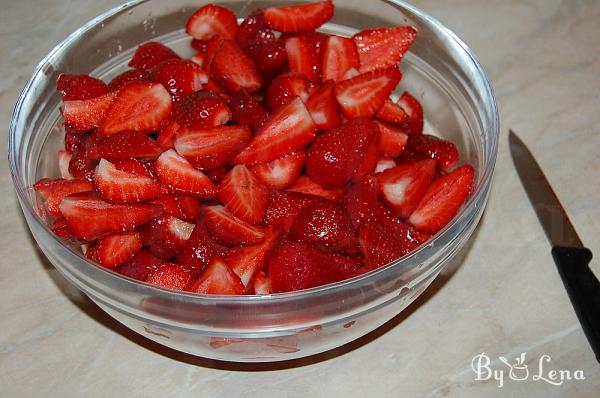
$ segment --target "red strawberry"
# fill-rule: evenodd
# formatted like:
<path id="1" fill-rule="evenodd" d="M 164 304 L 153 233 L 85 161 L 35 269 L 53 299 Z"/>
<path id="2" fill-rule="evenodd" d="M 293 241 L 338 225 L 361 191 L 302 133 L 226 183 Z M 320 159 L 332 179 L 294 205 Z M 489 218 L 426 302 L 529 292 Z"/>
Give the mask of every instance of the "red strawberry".
<path id="1" fill-rule="evenodd" d="M 380 120 L 394 124 L 404 126 L 408 121 L 409 117 L 407 113 L 397 104 L 393 102 L 388 98 L 383 104 L 375 116 Z"/>
<path id="2" fill-rule="evenodd" d="M 142 249 L 135 254 L 132 258 L 116 268 L 116 271 L 124 275 L 137 280 L 145 281 L 150 273 L 161 267 L 164 263 L 159 259 L 154 256 L 147 251 Z"/>
<path id="3" fill-rule="evenodd" d="M 181 98 L 193 93 L 201 89 L 203 84 L 208 83 L 208 76 L 204 70 L 195 63 L 189 60 L 172 59 L 159 64 L 150 71 L 148 77 L 149 81 L 162 84 L 170 93 L 174 97 Z"/>
<path id="4" fill-rule="evenodd" d="M 190 43 L 190 45 L 192 48 L 200 53 L 205 54 L 207 49 L 208 41 L 209 40 L 204 40 L 192 39 Z"/>
<path id="5" fill-rule="evenodd" d="M 242 163 L 251 164 L 267 162 L 284 156 L 301 149 L 315 138 L 316 127 L 305 106 L 300 98 L 297 98 L 274 112 L 255 135 L 246 149 L 245 149 L 234 159 L 234 163 L 238 164 Z"/>
<path id="6" fill-rule="evenodd" d="M 207 43 L 206 48 L 205 55 L 202 68 L 211 76 L 211 68 L 213 60 L 216 54 L 220 49 L 222 47 L 224 40 L 221 36 L 213 36 Z M 208 85 L 204 85 L 204 90 L 210 91 L 205 87 Z M 209 78 L 209 83 L 213 80 Z"/>
<path id="7" fill-rule="evenodd" d="M 246 50 L 248 47 L 258 43 L 259 44 L 275 42 L 277 39 L 273 32 L 266 24 L 263 17 L 264 10 L 260 9 L 256 9 L 249 15 L 243 21 L 236 33 L 235 41 L 242 49 Z"/>
<path id="8" fill-rule="evenodd" d="M 153 199 L 165 193 L 165 188 L 159 183 L 152 179 L 145 176 L 137 175 L 118 170 L 113 164 L 103 158 L 98 165 L 95 172 L 95 185 L 98 192 L 104 199 L 114 203 L 135 203 Z"/>
<path id="9" fill-rule="evenodd" d="M 236 217 L 224 207 L 220 206 L 210 206 L 205 209 L 205 222 L 207 229 L 213 238 L 223 244 L 231 246 L 242 245 L 249 245 L 261 242 L 264 238 L 264 232 L 261 227 L 251 225 Z"/>
<path id="10" fill-rule="evenodd" d="M 80 75 L 60 74 L 57 80 L 57 89 L 62 94 L 63 101 L 74 100 L 85 100 L 98 97 L 104 95 L 109 91 L 107 85 L 102 81 L 87 75 Z"/>
<path id="11" fill-rule="evenodd" d="M 425 193 L 414 212 L 410 216 L 408 222 L 420 231 L 435 233 L 445 226 L 457 213 L 463 203 L 471 191 L 474 177 L 474 169 L 469 165 L 464 165 L 445 175 L 438 178 L 433 181 Z"/>
<path id="12" fill-rule="evenodd" d="M 303 74 L 293 73 L 281 75 L 275 78 L 268 87 L 265 96 L 265 100 L 270 110 L 275 111 L 293 100 L 297 97 L 301 97 L 302 101 L 306 101 L 309 95 L 308 92 L 308 82 Z"/>
<path id="13" fill-rule="evenodd" d="M 301 175 L 298 179 L 295 184 L 288 188 L 288 191 L 302 193 L 316 196 L 335 201 L 339 200 L 343 192 L 339 189 L 326 189 L 322 186 L 312 180 L 306 175 Z"/>
<path id="14" fill-rule="evenodd" d="M 357 175 L 363 161 L 367 158 L 374 168 L 377 158 L 371 162 L 371 156 L 367 157 L 368 152 L 371 145 L 378 145 L 379 139 L 379 129 L 373 121 L 366 119 L 361 118 L 350 120 L 338 127 L 328 131 L 318 137 L 313 144 L 307 154 L 306 163 L 306 173 L 312 180 L 326 188 L 341 188 Z"/>
<path id="15" fill-rule="evenodd" d="M 60 238 L 65 239 L 76 239 L 76 237 L 70 230 L 66 222 L 66 221 L 62 215 L 58 216 L 55 216 L 55 219 L 51 226 L 52 232 Z"/>
<path id="16" fill-rule="evenodd" d="M 422 134 L 423 130 L 424 119 L 422 106 L 418 100 L 412 96 L 408 92 L 404 92 L 399 99 L 397 104 L 402 108 L 409 118 L 406 122 L 409 133 L 416 135 Z"/>
<path id="17" fill-rule="evenodd" d="M 235 93 L 244 88 L 250 92 L 257 91 L 261 86 L 261 79 L 256 70 L 256 67 L 252 60 L 231 40 L 224 40 L 220 47 L 216 52 L 210 65 L 210 73 L 216 81 L 232 93 Z"/>
<path id="18" fill-rule="evenodd" d="M 190 61 L 194 62 L 197 65 L 201 67 L 203 66 L 205 55 L 203 52 L 199 52 L 190 57 Z"/>
<path id="19" fill-rule="evenodd" d="M 99 135 L 94 132 L 91 134 L 84 134 L 80 136 L 81 140 L 73 146 L 72 154 L 69 166 L 69 172 L 76 178 L 84 178 L 92 181 L 95 168 L 97 164 L 97 160 L 92 159 L 89 155 L 91 150 L 99 141 Z"/>
<path id="20" fill-rule="evenodd" d="M 269 202 L 264 219 L 264 224 L 268 226 L 272 226 L 276 228 L 281 228 L 284 230 L 289 230 L 298 215 L 305 206 L 313 201 L 318 200 L 317 196 L 302 193 L 286 191 L 275 191 L 270 194 Z"/>
<path id="21" fill-rule="evenodd" d="M 270 278 L 263 272 L 259 270 L 255 275 L 252 281 L 252 292 L 257 295 L 262 295 L 271 294 L 272 290 Z"/>
<path id="22" fill-rule="evenodd" d="M 349 38 L 331 35 L 325 39 L 322 51 L 322 62 L 321 66 L 322 80 L 325 81 L 330 79 L 336 82 L 344 80 L 347 72 L 351 69 L 359 70 L 359 59 L 357 50 L 353 40 Z"/>
<path id="23" fill-rule="evenodd" d="M 45 205 L 49 214 L 56 216 L 61 214 L 59 208 L 61 203 L 64 198 L 72 194 L 76 193 L 93 191 L 93 184 L 86 180 L 82 179 L 73 179 L 69 180 L 61 179 L 55 179 L 43 178 L 34 184 L 33 187 L 46 201 Z"/>
<path id="24" fill-rule="evenodd" d="M 124 131 L 109 136 L 92 145 L 89 152 L 89 157 L 95 160 L 103 158 L 112 160 L 115 159 L 124 159 L 135 158 L 143 160 L 154 160 L 158 158 L 162 152 L 161 148 L 156 143 L 156 142 L 144 134 L 133 131 Z"/>
<path id="25" fill-rule="evenodd" d="M 192 278 L 192 273 L 178 264 L 167 263 L 149 274 L 146 280 L 147 283 L 153 284 L 164 288 L 178 290 L 183 290 L 190 282 Z"/>
<path id="26" fill-rule="evenodd" d="M 255 97 L 244 90 L 241 90 L 228 102 L 231 109 L 234 121 L 238 124 L 247 126 L 253 130 L 253 131 L 259 129 L 267 118 L 267 112 L 261 102 Z"/>
<path id="27" fill-rule="evenodd" d="M 153 169 L 148 163 L 144 163 L 138 160 L 133 158 L 128 159 L 116 160 L 112 162 L 116 169 L 130 174 L 136 175 L 143 176 L 153 179 L 155 178 Z"/>
<path id="28" fill-rule="evenodd" d="M 387 157 L 395 158 L 401 155 L 405 148 L 409 136 L 403 132 L 405 131 L 383 122 L 376 121 L 377 124 L 381 133 L 379 145 L 379 152 L 382 156 Z"/>
<path id="29" fill-rule="evenodd" d="M 229 101 L 231 97 L 223 87 L 218 84 L 213 80 L 209 78 L 209 80 L 203 87 L 203 91 L 216 94 L 220 97 L 226 101 Z"/>
<path id="30" fill-rule="evenodd" d="M 325 1 L 314 2 L 288 6 L 271 7 L 264 10 L 264 19 L 267 25 L 276 30 L 283 32 L 303 32 L 313 30 L 319 27 L 331 19 L 334 13 L 334 6 L 332 1 L 327 0 Z"/>
<path id="31" fill-rule="evenodd" d="M 219 199 L 225 206 L 230 211 L 236 216 L 251 224 L 255 225 L 260 223 L 264 215 L 268 202 L 269 197 L 268 190 L 258 178 L 244 165 L 236 165 L 223 180 L 220 185 Z"/>
<path id="32" fill-rule="evenodd" d="M 225 167 L 220 167 L 222 168 L 215 169 L 210 171 L 206 174 L 209 179 L 215 184 L 219 184 L 228 173 L 230 169 L 231 168 Z"/>
<path id="33" fill-rule="evenodd" d="M 178 130 L 180 127 L 178 123 L 172 120 L 167 126 L 158 133 L 156 140 L 156 144 L 164 151 L 174 148 L 174 140 Z"/>
<path id="34" fill-rule="evenodd" d="M 70 152 L 74 151 L 75 147 L 83 141 L 83 137 L 86 137 L 86 134 L 81 134 L 83 133 L 67 128 L 65 129 L 64 146 L 66 151 Z"/>
<path id="35" fill-rule="evenodd" d="M 284 292 L 305 289 L 339 281 L 349 277 L 360 265 L 360 261 L 336 254 L 325 252 L 310 244 L 299 242 L 287 242 L 274 250 L 269 261 L 269 274 L 274 292 Z"/>
<path id="36" fill-rule="evenodd" d="M 243 149 L 244 149 L 252 134 L 248 128 L 239 126 L 221 126 L 203 130 L 199 130 L 180 128 L 174 142 L 175 148 L 179 154 L 183 156 L 195 167 L 202 170 L 212 170 L 223 166 L 227 164 Z"/>
<path id="37" fill-rule="evenodd" d="M 102 135 L 108 136 L 123 131 L 136 131 L 144 133 L 152 132 L 170 115 L 172 106 L 171 102 L 171 98 L 168 92 L 161 84 L 138 81 L 134 81 L 129 83 L 118 91 L 114 100 L 107 111 L 99 130 Z"/>
<path id="38" fill-rule="evenodd" d="M 177 262 L 190 269 L 196 269 L 200 270 L 206 267 L 215 256 L 221 256 L 225 249 L 212 240 L 208 233 L 203 219 L 199 219 L 190 237 L 180 249 L 177 255 Z"/>
<path id="39" fill-rule="evenodd" d="M 62 106 L 62 113 L 64 118 L 65 126 L 70 129 L 80 132 L 84 132 L 90 130 L 99 126 L 104 119 L 106 114 L 114 100 L 116 95 L 113 91 L 104 95 L 98 97 L 85 100 L 77 100 L 65 101 Z"/>
<path id="40" fill-rule="evenodd" d="M 206 128 L 214 127 L 225 124 L 231 119 L 232 113 L 225 100 L 215 93 L 205 92 L 198 92 L 184 98 L 175 104 L 173 110 L 173 119 L 181 126 L 201 129 Z"/>
<path id="41" fill-rule="evenodd" d="M 75 178 L 71 174 L 69 170 L 69 166 L 72 156 L 70 152 L 66 150 L 60 150 L 58 153 L 58 162 L 61 178 L 69 180 Z"/>
<path id="42" fill-rule="evenodd" d="M 289 37 L 285 42 L 288 64 L 290 71 L 302 74 L 311 81 L 315 82 L 319 81 L 320 75 L 320 71 L 319 58 L 314 48 L 308 40 L 302 36 Z"/>
<path id="43" fill-rule="evenodd" d="M 126 232 L 110 235 L 101 239 L 95 244 L 94 248 L 97 260 L 100 264 L 108 268 L 113 268 L 128 260 L 140 250 L 142 246 L 141 234 L 136 232 Z"/>
<path id="44" fill-rule="evenodd" d="M 143 243 L 146 248 L 155 255 L 162 258 L 170 258 L 176 255 L 179 250 L 190 237 L 195 226 L 172 216 L 165 216 L 163 215 L 152 220 L 143 226 L 141 229 Z"/>
<path id="45" fill-rule="evenodd" d="M 158 159 L 156 163 L 157 175 L 159 180 L 174 190 L 178 192 L 203 198 L 210 197 L 216 193 L 217 189 L 208 178 L 200 171 L 195 168 L 184 158 L 171 149 L 163 153 Z"/>
<path id="46" fill-rule="evenodd" d="M 165 195 L 151 201 L 162 206 L 164 214 L 173 216 L 174 217 L 185 221 L 189 223 L 195 223 L 201 210 L 201 204 L 199 199 L 190 196 L 176 195 Z"/>
<path id="47" fill-rule="evenodd" d="M 396 209 L 398 215 L 403 218 L 408 218 L 417 206 L 430 184 L 435 172 L 435 160 L 428 159 L 414 162 L 403 163 L 393 168 L 387 170 L 376 176 L 380 185 L 380 191 L 382 196 L 392 207 Z"/>
<path id="48" fill-rule="evenodd" d="M 361 31 L 353 36 L 360 58 L 360 68 L 361 72 L 365 72 L 394 66 L 400 61 L 404 54 L 412 44 L 416 37 L 416 30 L 410 26 L 398 26 L 400 27 L 368 29 Z"/>
<path id="49" fill-rule="evenodd" d="M 396 66 L 389 68 L 376 70 L 364 73 L 350 79 L 342 81 L 336 84 L 335 89 L 335 95 L 339 103 L 344 114 L 347 118 L 366 117 L 371 117 L 375 115 L 400 81 L 402 75 L 400 71 Z"/>
<path id="50" fill-rule="evenodd" d="M 223 6 L 211 3 L 203 6 L 196 11 L 192 15 L 188 20 L 186 26 L 186 32 L 195 39 L 200 40 L 206 40 L 216 35 L 220 36 L 226 39 L 233 39 L 238 28 L 236 15 L 230 9 Z"/>
<path id="51" fill-rule="evenodd" d="M 108 85 L 109 91 L 116 91 L 122 88 L 123 86 L 132 81 L 145 80 L 147 76 L 147 71 L 140 70 L 136 69 L 130 69 L 120 74 L 111 80 Z"/>
<path id="52" fill-rule="evenodd" d="M 137 49 L 128 65 L 131 67 L 145 71 L 149 70 L 163 62 L 170 59 L 181 59 L 174 51 L 160 43 L 156 42 L 148 42 L 139 46 Z"/>
<path id="53" fill-rule="evenodd" d="M 379 185 L 376 179 L 371 176 L 365 176 L 359 181 L 350 186 L 346 191 L 345 196 L 345 201 L 349 216 L 353 226 L 356 230 L 361 224 L 373 222 L 374 217 L 373 216 L 374 211 L 379 205 L 378 197 Z"/>
<path id="54" fill-rule="evenodd" d="M 338 104 L 334 95 L 334 82 L 330 80 L 323 83 L 317 90 L 312 93 L 306 102 L 306 106 L 312 118 L 318 129 L 323 130 L 331 129 L 341 124 L 342 120 Z"/>
<path id="55" fill-rule="evenodd" d="M 453 143 L 431 135 L 421 134 L 423 135 L 410 135 L 408 138 L 406 149 L 417 158 L 428 158 L 435 159 L 439 167 L 444 170 L 448 170 L 458 162 L 460 158 L 457 148 Z"/>
<path id="56" fill-rule="evenodd" d="M 278 159 L 265 163 L 255 165 L 249 169 L 268 187 L 274 189 L 285 189 L 294 183 L 299 177 L 304 165 L 305 157 L 305 151 L 300 151 Z"/>
<path id="57" fill-rule="evenodd" d="M 207 267 L 203 271 L 199 279 L 190 284 L 185 290 L 196 293 L 205 294 L 238 295 L 243 294 L 245 289 L 239 277 L 234 273 L 220 256 L 215 256 Z"/>
<path id="58" fill-rule="evenodd" d="M 243 50 L 254 61 L 258 73 L 265 79 L 269 79 L 283 71 L 288 62 L 288 58 L 285 45 L 280 40 L 270 42 L 253 44 Z"/>
<path id="59" fill-rule="evenodd" d="M 75 194 L 64 198 L 59 207 L 70 229 L 79 239 L 92 240 L 114 233 L 129 231 L 155 217 L 161 213 L 161 206 L 150 204 L 120 205 L 111 204 L 102 200 L 96 194 Z"/>
<path id="60" fill-rule="evenodd" d="M 391 168 L 396 167 L 396 163 L 393 159 L 385 158 L 380 158 L 378 161 L 374 172 L 375 174 L 380 173 Z"/>

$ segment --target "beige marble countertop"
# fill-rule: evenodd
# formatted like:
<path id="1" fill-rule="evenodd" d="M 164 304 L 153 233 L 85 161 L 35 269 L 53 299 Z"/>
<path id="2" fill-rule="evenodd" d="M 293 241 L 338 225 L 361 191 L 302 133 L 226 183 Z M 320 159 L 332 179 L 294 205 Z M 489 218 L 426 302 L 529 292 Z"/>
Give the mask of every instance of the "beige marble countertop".
<path id="1" fill-rule="evenodd" d="M 494 186 L 485 216 L 466 256 L 437 279 L 429 290 L 393 321 L 355 343 L 310 359 L 281 364 L 250 365 L 222 363 L 175 353 L 128 331 L 67 284 L 39 253 L 29 235 L 14 194 L 6 160 L 6 145 L 1 145 L 0 182 L 4 197 L 0 205 L 0 397 L 54 396 L 59 397 L 230 396 L 253 395 L 310 397 L 395 397 L 399 396 L 454 397 L 509 396 L 546 397 L 597 397 L 600 391 L 600 368 L 589 347 L 551 259 L 549 246 L 515 173 L 507 148 L 507 128 L 515 129 L 532 150 L 564 204 L 583 241 L 600 257 L 600 82 L 600 2 L 593 0 L 569 1 L 552 0 L 418 1 L 414 4 L 441 20 L 472 47 L 494 82 L 501 118 L 501 139 Z M 17 96 L 36 63 L 69 32 L 119 1 L 67 0 L 0 0 L 0 135 L 5 143 L 9 118 Z M 558 387 L 532 378 L 544 353 L 551 357 L 551 363 L 544 363 L 544 374 L 553 369 L 581 371 L 586 380 L 568 380 Z M 500 389 L 496 380 L 477 381 L 471 367 L 472 357 L 484 351 L 492 360 L 491 367 L 504 370 L 505 381 Z M 532 374 L 527 381 L 511 381 L 498 356 L 512 360 L 524 351 Z M 600 262 L 596 257 L 591 266 L 600 275 Z"/>

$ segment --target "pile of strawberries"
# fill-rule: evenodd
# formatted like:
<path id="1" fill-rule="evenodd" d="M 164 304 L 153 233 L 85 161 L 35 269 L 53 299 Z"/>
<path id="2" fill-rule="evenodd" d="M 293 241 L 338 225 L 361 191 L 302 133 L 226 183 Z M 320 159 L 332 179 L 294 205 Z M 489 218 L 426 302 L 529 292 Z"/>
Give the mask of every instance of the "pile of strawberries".
<path id="1" fill-rule="evenodd" d="M 185 60 L 160 42 L 140 44 L 126 70 L 107 84 L 91 76 L 62 74 L 56 83 L 64 101 L 65 148 L 57 156 L 62 179 L 42 179 L 33 186 L 44 200 L 40 211 L 58 237 L 80 241 L 87 258 L 130 277 L 168 288 L 208 294 L 263 294 L 303 289 L 343 280 L 382 266 L 414 250 L 448 223 L 456 214 L 471 190 L 474 172 L 470 165 L 456 166 L 460 157 L 454 144 L 423 133 L 423 111 L 418 100 L 405 91 L 396 102 L 390 99 L 402 76 L 398 63 L 415 39 L 417 31 L 407 26 L 363 30 L 350 38 L 324 34 L 315 30 L 332 18 L 335 8 L 330 0 L 254 11 L 239 25 L 233 11 L 212 3 L 199 8 L 185 26 L 197 55 Z"/>

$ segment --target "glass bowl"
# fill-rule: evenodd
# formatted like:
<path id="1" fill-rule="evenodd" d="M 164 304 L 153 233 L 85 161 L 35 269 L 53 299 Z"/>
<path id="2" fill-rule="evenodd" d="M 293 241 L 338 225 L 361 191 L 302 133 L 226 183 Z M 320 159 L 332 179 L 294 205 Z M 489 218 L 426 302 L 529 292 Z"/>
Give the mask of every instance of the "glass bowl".
<path id="1" fill-rule="evenodd" d="M 497 153 L 498 117 L 493 90 L 481 66 L 467 46 L 450 31 L 430 16 L 402 1 L 336 1 L 335 17 L 321 30 L 348 36 L 363 28 L 410 24 L 418 29 L 417 40 L 401 64 L 404 77 L 398 91 L 408 90 L 422 101 L 426 116 L 426 130 L 452 140 L 459 148 L 463 161 L 471 163 L 476 169 L 474 192 L 455 219 L 424 246 L 388 265 L 353 279 L 302 291 L 264 296 L 207 296 L 164 289 L 128 278 L 86 260 L 78 248 L 56 238 L 36 212 L 38 199 L 30 187 L 39 177 L 59 175 L 55 153 L 63 146 L 63 131 L 60 125 L 60 97 L 54 86 L 60 72 L 85 73 L 108 80 L 120 73 L 139 44 L 151 40 L 162 41 L 183 56 L 192 56 L 188 37 L 183 30 L 186 20 L 200 4 L 190 0 L 157 1 L 132 1 L 109 11 L 76 30 L 43 59 L 24 88 L 14 110 L 9 133 L 9 163 L 17 194 L 29 227 L 41 250 L 61 274 L 110 315 L 134 331 L 161 344 L 189 354 L 227 361 L 254 362 L 286 360 L 315 354 L 343 345 L 375 329 L 399 313 L 420 295 L 470 237 L 483 212 L 490 188 Z M 286 3 L 279 0 L 259 2 L 229 1 L 223 3 L 243 18 L 254 8 Z"/>

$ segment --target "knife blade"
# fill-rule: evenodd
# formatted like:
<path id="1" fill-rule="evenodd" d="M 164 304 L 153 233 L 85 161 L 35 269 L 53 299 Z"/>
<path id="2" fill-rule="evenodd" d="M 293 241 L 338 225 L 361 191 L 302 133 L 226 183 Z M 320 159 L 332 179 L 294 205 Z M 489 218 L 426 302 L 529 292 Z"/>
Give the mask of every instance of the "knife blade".
<path id="1" fill-rule="evenodd" d="M 564 209 L 534 157 L 523 142 L 513 131 L 509 129 L 509 146 L 512 159 L 522 184 L 550 243 L 553 247 L 551 252 L 559 273 L 584 332 L 595 354 L 597 361 L 600 362 L 600 283 L 589 267 L 592 256 L 591 251 L 584 246 Z"/>

